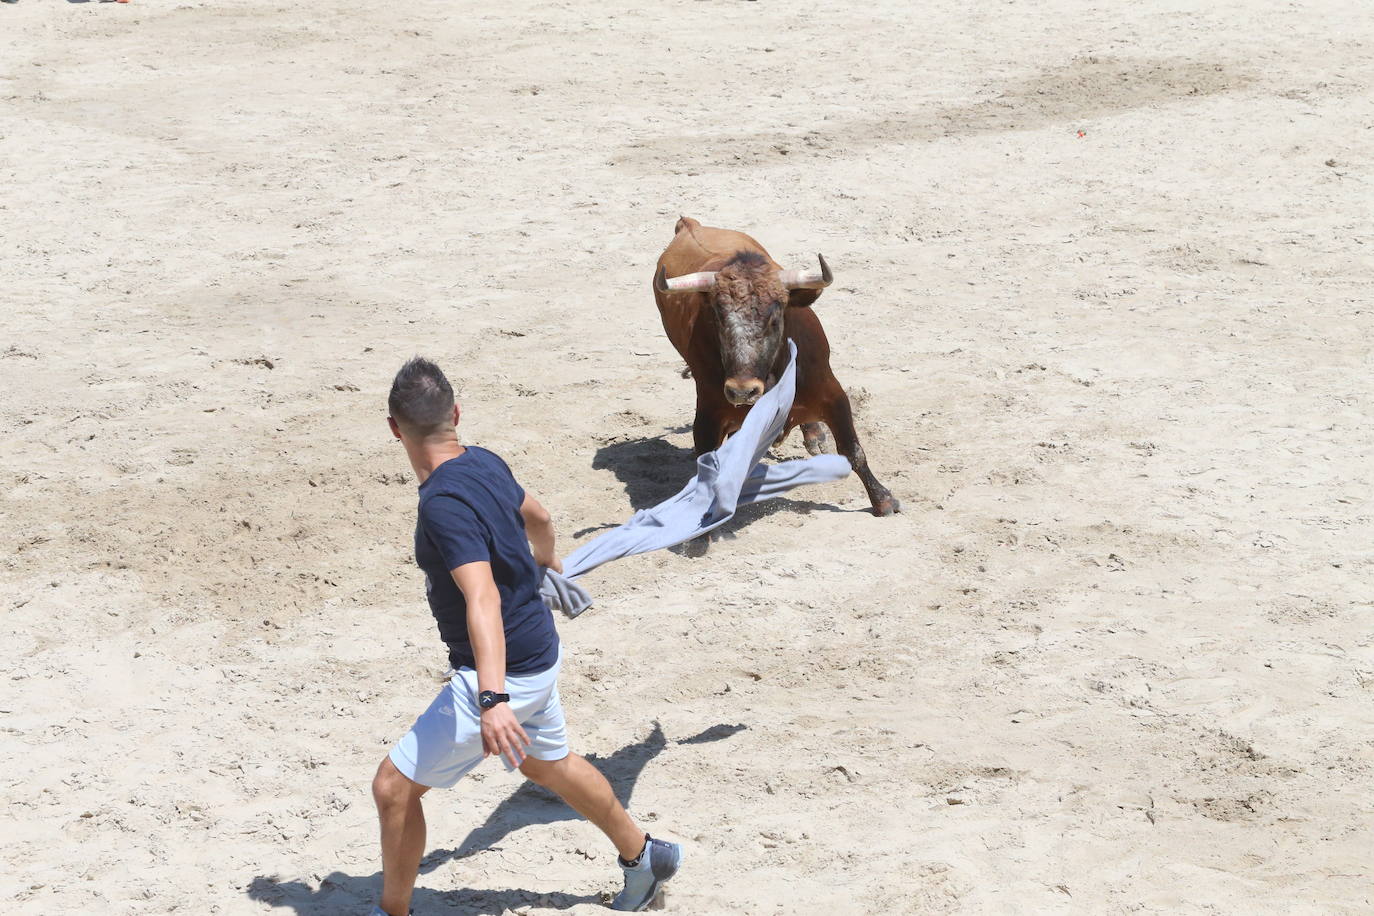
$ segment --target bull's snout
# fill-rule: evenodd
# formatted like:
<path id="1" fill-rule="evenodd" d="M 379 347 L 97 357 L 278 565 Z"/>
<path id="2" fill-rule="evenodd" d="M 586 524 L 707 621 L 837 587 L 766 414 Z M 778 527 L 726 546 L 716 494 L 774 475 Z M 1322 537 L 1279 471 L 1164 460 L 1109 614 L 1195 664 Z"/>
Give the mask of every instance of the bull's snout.
<path id="1" fill-rule="evenodd" d="M 752 405 L 762 396 L 765 390 L 765 385 L 760 379 L 728 379 L 724 384 L 724 392 L 727 399 L 734 406 Z"/>

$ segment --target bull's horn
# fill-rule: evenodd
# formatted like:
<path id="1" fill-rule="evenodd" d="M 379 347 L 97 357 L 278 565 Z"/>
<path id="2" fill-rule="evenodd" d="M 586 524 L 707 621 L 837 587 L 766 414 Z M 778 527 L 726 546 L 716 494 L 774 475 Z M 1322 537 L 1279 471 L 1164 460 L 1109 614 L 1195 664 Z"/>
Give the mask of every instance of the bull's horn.
<path id="1" fill-rule="evenodd" d="M 781 271 L 778 278 L 786 289 L 822 289 L 828 287 L 833 281 L 833 276 L 823 256 L 817 254 L 820 270 L 801 270 L 797 269 Z"/>
<path id="2" fill-rule="evenodd" d="M 714 285 L 715 277 L 715 272 L 710 271 L 698 272 L 671 278 L 666 278 L 666 268 L 660 264 L 654 278 L 654 287 L 659 293 L 709 290 Z"/>

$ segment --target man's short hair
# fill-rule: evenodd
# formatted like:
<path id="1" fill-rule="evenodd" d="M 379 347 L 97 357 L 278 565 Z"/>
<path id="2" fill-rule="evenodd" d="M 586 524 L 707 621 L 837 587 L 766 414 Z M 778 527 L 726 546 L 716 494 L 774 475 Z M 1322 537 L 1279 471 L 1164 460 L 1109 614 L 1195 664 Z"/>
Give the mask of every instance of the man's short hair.
<path id="1" fill-rule="evenodd" d="M 455 403 L 453 389 L 443 373 L 436 364 L 420 356 L 415 356 L 406 362 L 396 375 L 388 399 L 389 412 L 398 424 L 410 431 L 425 434 L 451 426 L 453 409 Z"/>

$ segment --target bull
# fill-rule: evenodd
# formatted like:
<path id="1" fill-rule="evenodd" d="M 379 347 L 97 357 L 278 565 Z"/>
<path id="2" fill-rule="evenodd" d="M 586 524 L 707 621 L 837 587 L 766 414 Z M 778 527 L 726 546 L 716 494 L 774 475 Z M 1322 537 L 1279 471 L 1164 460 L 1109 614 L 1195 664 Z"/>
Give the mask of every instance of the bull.
<path id="1" fill-rule="evenodd" d="M 718 448 L 740 426 L 751 405 L 773 385 L 789 358 L 783 339 L 793 340 L 798 348 L 797 391 L 782 437 L 800 425 L 806 450 L 813 455 L 825 450 L 827 426 L 833 435 L 837 452 L 847 457 L 864 486 L 876 516 L 889 516 L 901 509 L 898 500 L 873 475 L 855 431 L 850 400 L 829 366 L 829 342 L 811 306 L 834 278 L 822 256 L 817 269 L 782 269 L 753 237 L 737 231 L 702 226 L 697 220 L 682 216 L 676 224 L 674 237 L 658 260 L 653 282 L 654 295 L 668 339 L 685 361 L 696 386 L 696 412 L 693 427 L 694 449 L 698 455 Z"/>

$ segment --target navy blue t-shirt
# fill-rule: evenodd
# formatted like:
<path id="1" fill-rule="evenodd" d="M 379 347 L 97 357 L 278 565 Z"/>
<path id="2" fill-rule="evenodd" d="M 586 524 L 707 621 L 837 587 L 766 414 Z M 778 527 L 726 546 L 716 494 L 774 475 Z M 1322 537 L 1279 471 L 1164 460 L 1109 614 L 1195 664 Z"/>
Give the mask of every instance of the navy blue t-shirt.
<path id="1" fill-rule="evenodd" d="M 441 637 L 448 646 L 451 666 L 475 668 L 466 620 L 466 602 L 450 571 L 470 562 L 489 561 L 500 596 L 506 646 L 506 670 L 508 674 L 533 674 L 550 668 L 557 660 L 559 642 L 552 615 L 539 594 L 540 574 L 529 547 L 520 507 L 526 495 L 503 460 L 488 450 L 469 446 L 464 453 L 440 464 L 419 488 L 419 506 L 415 540 L 416 562 L 426 575 L 427 597 Z"/>

